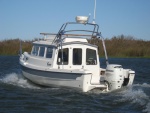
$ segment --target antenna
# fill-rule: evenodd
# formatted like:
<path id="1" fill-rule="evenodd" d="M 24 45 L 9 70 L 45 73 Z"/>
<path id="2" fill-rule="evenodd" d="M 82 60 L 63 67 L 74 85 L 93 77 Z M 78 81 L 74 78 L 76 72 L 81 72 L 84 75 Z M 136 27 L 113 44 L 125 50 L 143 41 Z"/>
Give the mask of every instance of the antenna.
<path id="1" fill-rule="evenodd" d="M 22 54 L 22 41 L 20 39 L 20 44 L 19 55 L 20 57 Z"/>
<path id="2" fill-rule="evenodd" d="M 95 1 L 94 9 L 94 13 L 93 22 L 91 23 L 95 24 L 96 11 L 96 0 Z"/>

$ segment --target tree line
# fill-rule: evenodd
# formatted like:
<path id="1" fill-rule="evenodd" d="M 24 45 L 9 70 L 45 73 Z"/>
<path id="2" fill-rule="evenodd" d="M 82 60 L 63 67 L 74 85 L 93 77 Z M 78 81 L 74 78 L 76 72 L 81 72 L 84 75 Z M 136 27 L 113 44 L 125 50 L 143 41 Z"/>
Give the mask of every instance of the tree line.
<path id="1" fill-rule="evenodd" d="M 115 36 L 110 39 L 105 39 L 105 43 L 108 56 L 115 57 L 137 57 L 146 58 L 150 58 L 150 41 L 145 41 L 141 39 L 136 39 L 131 36 L 127 36 L 122 35 L 118 36 Z M 99 39 L 99 41 L 95 41 L 98 43 L 96 45 L 100 47 L 99 52 L 100 56 L 103 56 L 104 55 L 104 51 L 102 50 L 103 48 L 102 43 Z M 96 42 L 94 41 L 94 39 L 92 43 Z"/>
<path id="2" fill-rule="evenodd" d="M 10 39 L 6 40 L 0 41 L 0 55 L 18 55 L 19 54 L 20 46 L 20 40 L 18 39 Z M 22 51 L 25 51 L 30 52 L 32 47 L 32 41 L 21 41 L 22 45 Z"/>
<path id="3" fill-rule="evenodd" d="M 150 41 L 146 41 L 141 39 L 136 39 L 131 36 L 127 36 L 122 35 L 118 36 L 115 36 L 110 39 L 106 38 L 105 41 L 107 53 L 109 57 L 135 57 L 146 58 L 150 58 Z M 7 39 L 9 40 L 4 40 L 0 41 L 0 55 L 18 55 L 19 53 L 20 44 L 20 40 L 18 39 Z M 104 53 L 102 44 L 101 40 L 100 40 L 96 38 L 96 39 L 87 40 L 90 42 L 88 43 L 96 44 L 98 46 L 99 50 L 99 54 L 102 58 L 104 55 Z M 22 41 L 22 50 L 24 51 L 31 52 L 32 44 L 32 43 L 34 40 L 30 41 Z"/>

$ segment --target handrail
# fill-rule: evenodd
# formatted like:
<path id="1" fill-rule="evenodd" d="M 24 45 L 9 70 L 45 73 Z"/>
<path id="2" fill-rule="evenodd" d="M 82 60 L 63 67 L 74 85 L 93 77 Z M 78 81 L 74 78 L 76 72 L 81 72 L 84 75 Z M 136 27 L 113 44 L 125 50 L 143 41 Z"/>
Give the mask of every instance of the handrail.
<path id="1" fill-rule="evenodd" d="M 101 33 L 100 35 L 101 40 L 102 38 L 102 43 L 105 55 L 106 65 L 108 65 L 109 64 L 107 52 L 104 39 Z"/>
<path id="2" fill-rule="evenodd" d="M 55 33 L 39 33 L 42 35 L 58 35 Z"/>
<path id="3" fill-rule="evenodd" d="M 93 35 L 81 34 L 63 34 L 61 35 L 68 36 L 89 36 L 89 37 Z M 42 35 L 58 35 L 55 33 L 39 33 Z"/>
<path id="4" fill-rule="evenodd" d="M 67 32 L 79 32 L 77 31 L 86 32 L 97 33 L 97 32 L 89 30 L 67 30 L 66 32 L 65 30 L 65 34 Z"/>
<path id="5" fill-rule="evenodd" d="M 57 34 L 56 34 L 55 38 L 52 43 L 54 43 L 56 40 L 57 39 L 59 38 L 60 40 L 63 34 L 64 36 L 66 32 L 76 31 L 87 32 L 91 32 L 92 33 L 91 37 L 95 37 L 94 34 L 97 34 L 95 35 L 99 34 L 98 29 L 99 31 L 99 25 L 97 24 L 90 23 L 86 23 L 82 24 L 84 23 L 70 22 L 66 22 L 68 23 L 64 23 L 61 27 Z M 90 25 L 94 26 L 94 27 L 93 31 L 87 30 L 71 30 L 65 31 L 66 28 L 68 24 L 79 24 L 86 25 Z M 68 36 L 67 33 L 66 35 Z M 79 35 L 82 36 L 84 35 Z M 75 35 L 74 34 L 74 36 L 75 36 Z M 77 35 L 76 34 L 76 36 L 77 36 Z"/>

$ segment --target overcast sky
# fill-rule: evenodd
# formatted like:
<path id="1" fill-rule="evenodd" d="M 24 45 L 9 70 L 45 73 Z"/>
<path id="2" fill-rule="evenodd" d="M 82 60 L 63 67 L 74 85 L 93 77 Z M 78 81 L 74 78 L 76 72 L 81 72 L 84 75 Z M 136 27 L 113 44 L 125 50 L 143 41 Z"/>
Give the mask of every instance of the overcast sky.
<path id="1" fill-rule="evenodd" d="M 93 18 L 94 0 L 0 0 L 0 40 L 6 39 L 10 39 L 19 38 L 25 40 L 31 40 L 37 37 L 41 37 L 39 34 L 40 32 L 57 33 L 59 29 L 63 23 L 71 21 L 75 21 L 75 17 L 78 15 L 83 15 L 88 16 L 89 13 L 91 13 L 90 22 Z M 103 37 L 108 38 L 112 38 L 113 36 L 117 36 L 123 34 L 127 36 L 132 36 L 136 38 L 146 40 L 150 40 L 150 0 L 97 0 L 96 23 L 99 24 Z"/>

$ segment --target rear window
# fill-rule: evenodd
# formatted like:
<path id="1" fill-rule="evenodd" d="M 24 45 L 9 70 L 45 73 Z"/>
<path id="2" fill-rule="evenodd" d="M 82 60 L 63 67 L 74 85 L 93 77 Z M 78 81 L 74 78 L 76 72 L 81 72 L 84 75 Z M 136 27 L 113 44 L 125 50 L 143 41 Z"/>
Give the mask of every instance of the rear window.
<path id="1" fill-rule="evenodd" d="M 86 64 L 89 65 L 97 65 L 97 59 L 96 54 L 96 50 L 88 49 L 86 49 Z"/>

